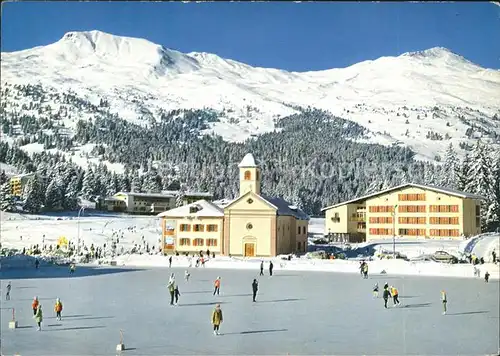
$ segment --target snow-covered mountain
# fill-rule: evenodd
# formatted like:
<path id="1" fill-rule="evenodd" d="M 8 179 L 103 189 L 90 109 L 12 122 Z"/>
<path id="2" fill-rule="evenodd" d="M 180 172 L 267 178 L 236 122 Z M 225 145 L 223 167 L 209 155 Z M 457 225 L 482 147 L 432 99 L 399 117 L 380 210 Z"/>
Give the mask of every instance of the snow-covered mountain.
<path id="1" fill-rule="evenodd" d="M 386 144 L 407 144 L 423 157 L 431 159 L 443 152 L 450 142 L 456 147 L 480 137 L 499 143 L 500 133 L 500 71 L 483 68 L 444 48 L 436 48 L 366 61 L 344 68 L 302 73 L 255 67 L 207 53 L 182 53 L 141 39 L 116 36 L 98 31 L 66 33 L 57 43 L 21 51 L 1 54 L 1 72 L 2 84 L 39 84 L 55 92 L 73 92 L 97 105 L 102 98 L 108 102 L 111 111 L 132 122 L 146 124 L 152 119 L 158 119 L 162 112 L 175 109 L 199 109 L 208 108 L 218 111 L 221 117 L 219 122 L 212 123 L 209 131 L 222 135 L 226 140 L 240 141 L 252 135 L 272 131 L 275 119 L 295 112 L 294 106 L 315 107 L 331 111 L 335 115 L 354 121 L 370 130 L 368 141 Z M 24 97 L 7 97 L 6 109 L 23 103 Z M 89 117 L 84 112 L 75 114 L 65 125 L 70 127 L 79 118 Z M 54 101 L 51 105 L 53 110 L 62 104 Z"/>

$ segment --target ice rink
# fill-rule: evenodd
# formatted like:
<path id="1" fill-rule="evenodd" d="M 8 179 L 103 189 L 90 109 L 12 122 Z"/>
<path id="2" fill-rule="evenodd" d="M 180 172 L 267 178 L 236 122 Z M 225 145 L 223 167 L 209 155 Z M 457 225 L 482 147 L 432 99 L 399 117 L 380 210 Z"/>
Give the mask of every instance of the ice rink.
<path id="1" fill-rule="evenodd" d="M 455 354 L 480 355 L 493 354 L 499 352 L 499 282 L 457 278 L 372 276 L 366 281 L 356 274 L 317 272 L 279 271 L 272 277 L 258 277 L 258 271 L 191 268 L 191 280 L 184 282 L 184 269 L 175 268 L 133 269 L 83 267 L 78 267 L 74 277 L 68 278 L 68 268 L 42 268 L 38 270 L 2 270 L 1 355 L 117 355 L 115 348 L 120 339 L 119 329 L 123 330 L 126 349 L 121 355 L 275 354 L 279 355 L 316 354 L 357 355 L 361 354 L 396 355 L 406 354 L 447 355 Z M 384 310 L 382 298 L 373 299 L 372 287 L 377 281 L 381 288 L 385 281 L 399 288 L 402 305 Z M 179 306 L 171 307 L 166 286 L 170 272 L 175 272 L 181 295 Z M 37 333 L 31 309 L 31 300 L 36 294 L 42 302 L 44 313 L 42 331 Z M 224 318 L 220 336 L 213 335 L 210 319 L 215 302 L 221 303 Z M 62 322 L 56 321 L 53 308 L 56 297 L 60 297 L 64 306 Z M 254 277 L 259 280 L 258 303 L 251 303 L 251 283 Z M 448 293 L 448 315 L 443 316 L 440 295 L 442 288 Z M 20 328 L 13 330 L 7 329 L 12 312 L 7 308 L 14 308 Z M 220 297 L 212 296 L 213 281 L 219 275 L 222 279 Z M 11 301 L 5 301 L 5 284 L 12 281 Z"/>

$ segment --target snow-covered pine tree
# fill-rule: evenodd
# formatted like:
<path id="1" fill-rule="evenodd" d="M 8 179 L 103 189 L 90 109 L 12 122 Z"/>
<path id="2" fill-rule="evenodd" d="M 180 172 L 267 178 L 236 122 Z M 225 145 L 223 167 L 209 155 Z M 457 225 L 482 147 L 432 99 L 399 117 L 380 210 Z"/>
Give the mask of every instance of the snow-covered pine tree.
<path id="1" fill-rule="evenodd" d="M 3 169 L 0 173 L 0 185 L 3 184 L 8 181 L 8 178 L 4 170 Z"/>
<path id="2" fill-rule="evenodd" d="M 93 170 L 89 167 L 87 171 L 85 171 L 82 186 L 82 195 L 84 198 L 88 198 L 91 196 L 96 194 L 96 185 L 95 178 Z"/>
<path id="3" fill-rule="evenodd" d="M 45 195 L 43 189 L 40 177 L 36 173 L 27 183 L 23 193 L 23 210 L 29 213 L 39 213 L 43 205 L 45 199 Z"/>
<path id="4" fill-rule="evenodd" d="M 8 212 L 12 212 L 16 211 L 15 205 L 11 190 L 10 182 L 5 182 L 1 185 L 0 192 L 0 210 L 3 211 Z"/>
<path id="5" fill-rule="evenodd" d="M 74 176 L 66 187 L 64 196 L 63 207 L 66 210 L 76 210 L 78 207 L 78 184 L 79 178 L 76 176 Z"/>
<path id="6" fill-rule="evenodd" d="M 457 166 L 455 171 L 456 179 L 456 185 L 457 189 L 461 191 L 465 191 L 470 186 L 471 176 L 471 158 L 469 154 L 470 153 L 466 153 L 461 163 Z"/>
<path id="7" fill-rule="evenodd" d="M 486 220 L 489 208 L 492 203 L 493 197 L 493 187 L 491 155 L 487 147 L 479 141 L 478 141 L 472 153 L 472 160 L 470 172 L 470 181 L 466 188 L 466 191 L 479 195 L 484 197 L 486 199 L 481 201 L 481 230 L 486 231 L 488 229 Z"/>
<path id="8" fill-rule="evenodd" d="M 154 169 L 150 169 L 145 175 L 143 187 L 142 186 L 143 191 L 150 193 L 159 193 L 161 190 L 161 186 L 158 181 L 157 173 Z"/>
<path id="9" fill-rule="evenodd" d="M 176 197 L 176 207 L 180 207 L 184 205 L 185 194 L 186 192 L 186 185 L 181 183 L 180 188 Z"/>
<path id="10" fill-rule="evenodd" d="M 492 198 L 487 210 L 486 217 L 486 225 L 488 231 L 498 231 L 500 228 L 500 153 L 496 153 L 496 154 L 493 158 L 492 171 L 491 175 L 492 179 Z"/>
<path id="11" fill-rule="evenodd" d="M 142 178 L 138 173 L 137 171 L 134 171 L 133 176 L 131 182 L 131 191 L 134 192 L 141 192 L 143 191 L 142 187 L 143 183 L 143 179 Z"/>
<path id="12" fill-rule="evenodd" d="M 459 166 L 459 162 L 455 151 L 451 142 L 446 151 L 445 155 L 445 159 L 443 164 L 441 168 L 440 180 L 439 181 L 439 186 L 448 188 L 453 189 L 457 189 L 457 180 L 456 172 Z"/>
<path id="13" fill-rule="evenodd" d="M 58 177 L 58 179 L 53 179 L 49 184 L 45 193 L 45 208 L 52 211 L 61 209 L 63 205 L 63 194 L 61 181 L 62 177 Z"/>

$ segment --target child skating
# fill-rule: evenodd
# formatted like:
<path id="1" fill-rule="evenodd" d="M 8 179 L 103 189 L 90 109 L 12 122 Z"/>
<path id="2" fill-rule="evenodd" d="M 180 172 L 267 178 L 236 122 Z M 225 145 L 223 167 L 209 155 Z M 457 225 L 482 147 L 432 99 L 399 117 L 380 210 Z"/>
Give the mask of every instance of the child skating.
<path id="1" fill-rule="evenodd" d="M 379 294 L 379 288 L 378 283 L 376 283 L 373 288 L 373 296 L 374 298 L 378 298 Z"/>
<path id="2" fill-rule="evenodd" d="M 489 281 L 489 279 L 490 275 L 488 271 L 487 271 L 484 276 L 484 279 L 487 284 Z"/>
<path id="3" fill-rule="evenodd" d="M 384 303 L 384 307 L 387 309 L 388 308 L 387 305 L 389 297 L 391 297 L 391 296 L 390 292 L 388 288 L 384 288 L 383 295 Z"/>
<path id="4" fill-rule="evenodd" d="M 174 305 L 175 289 L 176 287 L 175 283 L 175 279 L 170 279 L 168 284 L 167 285 L 168 291 L 169 289 L 170 297 L 170 305 Z"/>
<path id="5" fill-rule="evenodd" d="M 219 335 L 219 330 L 221 322 L 222 324 L 223 318 L 222 311 L 220 307 L 220 304 L 217 304 L 213 312 L 212 311 L 212 316 L 211 320 L 213 325 L 214 335 Z"/>
<path id="6" fill-rule="evenodd" d="M 441 292 L 441 298 L 443 306 L 443 314 L 444 316 L 447 312 L 447 296 L 445 291 L 443 289 Z"/>
<path id="7" fill-rule="evenodd" d="M 41 324 L 43 320 L 42 306 L 40 305 L 38 305 L 36 310 L 35 313 L 34 318 L 37 324 L 37 331 L 41 331 Z"/>
<path id="8" fill-rule="evenodd" d="M 214 283 L 214 288 L 215 286 L 214 290 L 213 295 L 219 295 L 220 289 L 220 285 L 221 281 L 220 277 L 217 277 L 217 278 Z"/>
<path id="9" fill-rule="evenodd" d="M 187 269 L 185 272 L 185 278 L 186 282 L 188 282 L 190 277 L 190 274 Z"/>
<path id="10" fill-rule="evenodd" d="M 56 313 L 56 320 L 61 321 L 61 313 L 63 309 L 63 306 L 59 298 L 57 298 L 56 301 L 54 308 L 54 310 Z"/>

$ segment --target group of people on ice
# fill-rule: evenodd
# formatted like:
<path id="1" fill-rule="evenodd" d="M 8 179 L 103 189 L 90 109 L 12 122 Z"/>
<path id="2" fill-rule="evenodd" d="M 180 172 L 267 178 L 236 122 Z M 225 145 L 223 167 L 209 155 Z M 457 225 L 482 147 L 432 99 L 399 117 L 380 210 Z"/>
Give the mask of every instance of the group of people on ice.
<path id="1" fill-rule="evenodd" d="M 37 330 L 41 332 L 42 321 L 43 323 L 43 318 L 42 305 L 40 304 L 37 296 L 35 296 L 32 303 L 33 317 L 34 318 L 37 325 Z M 54 306 L 54 310 L 56 314 L 56 319 L 59 321 L 63 320 L 62 319 L 61 315 L 63 308 L 63 307 L 62 303 L 59 298 L 57 298 Z"/>
<path id="2" fill-rule="evenodd" d="M 393 286 L 388 286 L 390 285 L 386 282 L 383 288 L 384 288 L 382 296 L 384 300 L 384 306 L 387 310 L 388 306 L 387 307 L 388 299 L 392 297 L 394 305 L 395 306 L 400 304 L 399 297 L 399 292 L 397 288 Z M 379 294 L 379 287 L 378 283 L 376 283 L 373 288 L 373 294 L 375 298 L 378 298 Z"/>

